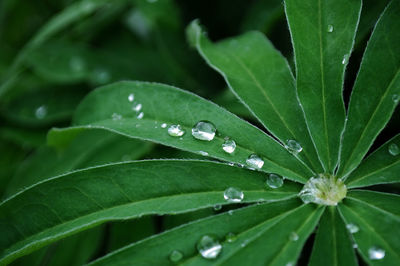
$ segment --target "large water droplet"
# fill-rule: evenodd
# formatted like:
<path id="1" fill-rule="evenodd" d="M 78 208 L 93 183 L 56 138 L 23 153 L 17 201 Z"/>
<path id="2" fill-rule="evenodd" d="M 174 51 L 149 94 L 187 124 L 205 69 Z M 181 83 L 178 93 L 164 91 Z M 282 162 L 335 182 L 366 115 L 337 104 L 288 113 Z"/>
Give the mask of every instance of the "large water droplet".
<path id="1" fill-rule="evenodd" d="M 112 120 L 117 121 L 122 119 L 122 115 L 115 113 L 113 113 L 112 116 Z"/>
<path id="2" fill-rule="evenodd" d="M 197 245 L 197 249 L 203 258 L 210 259 L 215 259 L 220 253 L 222 249 L 222 245 L 214 237 L 209 235 L 205 235 L 198 241 Z"/>
<path id="3" fill-rule="evenodd" d="M 38 119 L 44 119 L 46 117 L 47 113 L 47 107 L 44 105 L 43 105 L 39 107 L 35 110 L 35 117 Z"/>
<path id="4" fill-rule="evenodd" d="M 349 59 L 349 55 L 347 54 L 346 53 L 343 57 L 342 62 L 343 65 L 347 64 Z"/>
<path id="5" fill-rule="evenodd" d="M 242 201 L 244 197 L 244 193 L 239 189 L 232 187 L 228 187 L 224 192 L 224 199 L 228 201 L 229 202 L 236 202 L 234 203 L 240 202 Z"/>
<path id="6" fill-rule="evenodd" d="M 276 174 L 269 174 L 267 178 L 266 183 L 270 188 L 278 188 L 282 186 L 284 182 L 283 178 L 280 176 Z"/>
<path id="7" fill-rule="evenodd" d="M 179 137 L 183 135 L 184 135 L 185 132 L 180 125 L 171 125 L 168 129 L 168 134 L 171 136 L 175 137 Z"/>
<path id="8" fill-rule="evenodd" d="M 382 249 L 375 246 L 374 246 L 370 248 L 369 247 L 368 254 L 370 259 L 373 260 L 379 260 L 384 258 L 385 256 L 385 250 Z"/>
<path id="9" fill-rule="evenodd" d="M 298 234 L 295 232 L 291 232 L 289 236 L 289 240 L 293 241 L 297 241 L 299 238 Z"/>
<path id="10" fill-rule="evenodd" d="M 335 30 L 334 29 L 333 25 L 329 24 L 331 25 L 328 25 L 327 30 L 327 32 L 331 33 Z"/>
<path id="11" fill-rule="evenodd" d="M 391 155 L 396 156 L 400 154 L 400 149 L 398 145 L 394 143 L 391 143 L 388 147 L 388 151 Z"/>
<path id="12" fill-rule="evenodd" d="M 169 258 L 171 261 L 172 262 L 176 262 L 180 261 L 183 257 L 183 255 L 180 251 L 176 250 L 172 251 L 169 257 Z"/>
<path id="13" fill-rule="evenodd" d="M 199 121 L 192 129 L 192 134 L 194 138 L 201 140 L 209 141 L 213 140 L 214 137 L 216 132 L 216 128 L 211 122 L 205 121 Z"/>
<path id="14" fill-rule="evenodd" d="M 234 152 L 236 148 L 236 144 L 234 140 L 227 138 L 229 139 L 225 139 L 224 143 L 222 144 L 222 148 L 225 152 L 229 153 L 229 154 Z"/>
<path id="15" fill-rule="evenodd" d="M 232 232 L 228 233 L 225 237 L 226 241 L 230 243 L 235 241 L 237 238 L 237 236 L 233 233 Z"/>
<path id="16" fill-rule="evenodd" d="M 396 94 L 393 94 L 392 99 L 395 104 L 397 104 L 400 100 L 400 95 Z"/>
<path id="17" fill-rule="evenodd" d="M 290 152 L 294 154 L 297 154 L 301 152 L 303 148 L 302 147 L 296 140 L 287 140 L 286 143 L 285 148 Z"/>
<path id="18" fill-rule="evenodd" d="M 346 225 L 347 230 L 352 234 L 357 233 L 359 231 L 359 227 L 357 225 L 350 223 Z"/>
<path id="19" fill-rule="evenodd" d="M 133 102 L 135 97 L 134 98 L 134 94 L 132 92 L 130 95 L 129 93 L 128 100 L 129 102 Z"/>
<path id="20" fill-rule="evenodd" d="M 264 162 L 259 156 L 255 154 L 252 154 L 247 158 L 246 163 L 251 167 L 261 169 L 264 164 Z"/>

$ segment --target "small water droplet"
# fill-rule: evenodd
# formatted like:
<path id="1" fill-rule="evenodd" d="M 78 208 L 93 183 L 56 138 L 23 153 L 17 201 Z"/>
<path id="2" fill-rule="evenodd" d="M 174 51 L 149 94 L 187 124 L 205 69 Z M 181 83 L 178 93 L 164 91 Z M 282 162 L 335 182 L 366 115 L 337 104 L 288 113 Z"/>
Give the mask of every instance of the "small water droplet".
<path id="1" fill-rule="evenodd" d="M 293 266 L 296 264 L 293 262 L 288 262 L 288 264 L 287 262 L 285 266 Z"/>
<path id="2" fill-rule="evenodd" d="M 183 257 L 183 255 L 180 251 L 176 250 L 173 250 L 170 255 L 169 258 L 171 261 L 172 262 L 176 262 L 180 261 Z"/>
<path id="3" fill-rule="evenodd" d="M 166 128 L 167 126 L 167 124 L 166 123 L 162 123 L 161 126 L 161 128 Z"/>
<path id="4" fill-rule="evenodd" d="M 233 233 L 231 232 L 227 234 L 225 238 L 227 242 L 231 243 L 235 241 L 237 238 L 237 236 Z"/>
<path id="5" fill-rule="evenodd" d="M 259 156 L 255 154 L 251 154 L 247 159 L 246 162 L 249 166 L 254 168 L 261 169 L 263 167 L 264 163 L 264 162 Z"/>
<path id="6" fill-rule="evenodd" d="M 35 110 L 35 117 L 38 119 L 44 119 L 46 117 L 47 113 L 47 107 L 44 105 L 40 106 Z"/>
<path id="7" fill-rule="evenodd" d="M 286 143 L 285 148 L 290 152 L 295 155 L 301 152 L 303 148 L 302 147 L 299 142 L 298 142 L 295 140 L 287 140 Z"/>
<path id="8" fill-rule="evenodd" d="M 69 65 L 72 71 L 75 72 L 80 72 L 84 70 L 85 70 L 86 65 L 84 60 L 80 57 L 78 56 L 74 56 L 70 59 L 69 64 Z"/>
<path id="9" fill-rule="evenodd" d="M 205 121 L 199 121 L 192 129 L 192 134 L 194 138 L 201 140 L 209 141 L 213 140 L 214 137 L 216 132 L 216 128 L 211 122 Z"/>
<path id="10" fill-rule="evenodd" d="M 355 243 L 354 242 L 352 246 L 354 249 L 358 248 L 358 245 Z"/>
<path id="11" fill-rule="evenodd" d="M 230 216 L 233 215 L 233 210 L 229 210 L 228 212 L 228 216 L 229 214 Z"/>
<path id="12" fill-rule="evenodd" d="M 168 129 L 168 134 L 171 136 L 175 137 L 179 137 L 183 135 L 184 135 L 185 132 L 180 125 L 171 125 Z"/>
<path id="13" fill-rule="evenodd" d="M 331 33 L 335 30 L 334 29 L 333 25 L 329 24 L 331 25 L 328 25 L 327 30 L 327 32 Z"/>
<path id="14" fill-rule="evenodd" d="M 128 100 L 129 102 L 133 102 L 135 97 L 134 98 L 134 94 L 132 92 L 130 95 L 129 93 Z"/>
<path id="15" fill-rule="evenodd" d="M 213 209 L 216 211 L 218 211 L 222 209 L 222 205 L 218 204 L 214 205 Z"/>
<path id="16" fill-rule="evenodd" d="M 134 111 L 139 112 L 142 108 L 142 104 L 140 103 L 136 104 L 132 107 L 133 112 Z"/>
<path id="17" fill-rule="evenodd" d="M 208 156 L 209 155 L 208 152 L 203 151 L 199 151 L 199 154 L 203 156 Z"/>
<path id="18" fill-rule="evenodd" d="M 117 121 L 117 120 L 121 120 L 122 119 L 122 115 L 115 113 L 113 113 L 112 116 L 112 120 Z"/>
<path id="19" fill-rule="evenodd" d="M 396 156 L 400 154 L 400 149 L 398 145 L 394 143 L 391 143 L 388 147 L 388 151 L 392 156 Z"/>
<path id="20" fill-rule="evenodd" d="M 239 189 L 232 187 L 228 187 L 224 192 L 224 199 L 228 201 L 229 202 L 236 202 L 234 203 L 240 202 L 242 201 L 244 197 L 244 193 Z"/>
<path id="21" fill-rule="evenodd" d="M 384 258 L 385 256 L 385 250 L 382 249 L 375 246 L 374 246 L 370 248 L 369 247 L 368 254 L 370 259 L 373 260 L 379 260 Z"/>
<path id="22" fill-rule="evenodd" d="M 297 241 L 299 238 L 298 234 L 295 232 L 291 232 L 289 236 L 289 240 L 293 241 Z"/>
<path id="23" fill-rule="evenodd" d="M 110 81 L 111 80 L 111 76 L 110 72 L 104 69 L 98 68 L 100 69 L 97 69 L 93 70 L 91 74 L 92 78 L 95 82 L 100 84 L 104 84 Z"/>
<path id="24" fill-rule="evenodd" d="M 241 245 L 242 248 L 246 246 L 247 246 L 247 245 L 249 241 L 247 240 L 246 240 L 242 242 Z"/>
<path id="25" fill-rule="evenodd" d="M 209 235 L 204 235 L 198 242 L 196 247 L 199 252 L 203 258 L 210 259 L 215 259 L 220 253 L 222 249 L 222 245 L 214 237 Z"/>
<path id="26" fill-rule="evenodd" d="M 359 231 L 359 227 L 357 225 L 350 223 L 346 225 L 347 230 L 352 234 L 357 233 Z"/>
<path id="27" fill-rule="evenodd" d="M 400 95 L 396 94 L 393 94 L 392 99 L 395 104 L 399 103 L 400 99 Z"/>
<path id="28" fill-rule="evenodd" d="M 266 183 L 270 188 L 278 188 L 283 186 L 284 181 L 282 177 L 276 174 L 269 174 L 267 178 Z"/>
<path id="29" fill-rule="evenodd" d="M 226 139 L 222 145 L 222 148 L 225 152 L 230 154 L 234 152 L 236 148 L 236 142 L 234 140 L 230 139 Z"/>
<path id="30" fill-rule="evenodd" d="M 345 54 L 342 60 L 342 63 L 343 65 L 348 63 L 349 57 L 349 55 L 347 54 Z"/>
<path id="31" fill-rule="evenodd" d="M 137 115 L 137 119 L 142 119 L 144 116 L 144 114 L 145 113 L 141 112 Z"/>

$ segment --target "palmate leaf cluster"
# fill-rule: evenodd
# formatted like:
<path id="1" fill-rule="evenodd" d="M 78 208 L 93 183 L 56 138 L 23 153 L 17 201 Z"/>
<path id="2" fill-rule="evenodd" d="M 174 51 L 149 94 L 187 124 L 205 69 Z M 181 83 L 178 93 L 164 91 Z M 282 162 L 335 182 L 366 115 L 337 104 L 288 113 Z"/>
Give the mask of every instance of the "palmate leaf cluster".
<path id="1" fill-rule="evenodd" d="M 221 74 L 230 90 L 245 108 L 239 107 L 238 115 L 256 120 L 257 127 L 214 103 L 190 92 L 157 82 L 132 81 L 136 76 L 201 88 L 202 79 L 178 61 L 170 60 L 180 55 L 168 54 L 167 42 L 183 44 L 166 34 L 183 27 L 173 16 L 165 16 L 165 11 L 175 12 L 171 1 L 158 1 L 135 1 L 139 8 L 149 19 L 142 28 L 135 28 L 136 33 L 146 39 L 151 28 L 159 42 L 159 54 L 144 46 L 134 48 L 139 64 L 111 56 L 104 51 L 93 51 L 84 45 L 67 44 L 66 39 L 51 40 L 51 36 L 94 11 L 98 14 L 71 30 L 77 36 L 87 28 L 94 29 L 126 8 L 125 0 L 108 7 L 106 1 L 89 1 L 75 2 L 52 19 L 22 49 L 6 72 L 0 92 L 10 108 L 21 110 L 12 96 L 18 82 L 29 68 L 53 83 L 84 82 L 94 86 L 111 83 L 91 91 L 81 102 L 82 90 L 71 91 L 67 85 L 54 94 L 46 93 L 48 99 L 65 97 L 64 105 L 43 105 L 35 111 L 36 120 L 32 119 L 32 112 L 22 112 L 13 118 L 13 110 L 8 108 L 8 117 L 19 122 L 52 125 L 61 118 L 72 114 L 72 126 L 52 128 L 47 136 L 48 147 L 42 147 L 22 165 L 4 190 L 4 199 L 0 204 L 0 264 L 39 264 L 51 259 L 54 264 L 83 264 L 94 258 L 93 265 L 291 265 L 299 264 L 322 265 L 400 265 L 400 198 L 396 193 L 378 192 L 379 185 L 399 183 L 400 178 L 400 139 L 398 134 L 367 155 L 378 136 L 396 111 L 400 97 L 400 1 L 393 0 L 382 10 L 362 11 L 362 1 L 309 1 L 287 0 L 270 9 L 270 17 L 278 16 L 284 7 L 294 51 L 294 62 L 289 62 L 261 32 L 253 30 L 219 42 L 211 42 L 197 20 L 186 28 L 188 42 L 213 70 Z M 342 180 L 348 189 L 346 197 L 334 206 L 305 203 L 299 197 L 299 193 L 310 178 L 317 178 L 321 174 Z M 343 95 L 346 68 L 355 45 L 360 45 L 360 35 L 367 35 L 370 25 L 374 27 L 363 55 L 347 107 Z M 207 141 L 192 137 L 192 129 L 201 120 L 216 126 L 216 134 Z M 174 152 L 180 159 L 151 159 L 162 157 L 152 142 L 195 154 Z M 7 132 L 17 139 L 29 139 L 27 145 L 35 146 L 35 136 L 9 128 Z M 160 233 L 151 217 L 158 215 L 170 220 L 169 229 Z M 168 72 L 145 72 L 155 62 L 169 64 Z M 205 235 L 214 238 L 213 245 L 207 249 L 198 244 Z M 269 174 L 279 175 L 284 184 L 268 185 Z M 235 140 L 234 152 L 226 152 L 222 147 L 227 140 Z M 257 19 L 260 31 L 270 26 L 268 19 Z M 44 98 L 36 100 L 32 93 L 24 96 L 31 99 L 31 109 Z M 102 242 L 107 243 L 106 252 L 95 254 Z M 180 125 L 180 134 L 170 134 L 171 127 Z M 230 188 L 237 192 L 233 201 L 226 192 Z M 248 163 L 255 154 L 260 165 Z M 261 4 L 256 4 L 252 14 L 256 17 Z M 117 47 L 122 50 L 123 46 L 111 42 L 107 48 Z M 204 251 L 215 252 L 215 258 L 208 258 Z M 136 10 L 130 18 L 141 19 Z M 165 61 L 157 61 L 160 54 L 166 57 Z M 251 18 L 243 28 L 255 23 Z M 43 80 L 32 79 L 40 85 Z"/>

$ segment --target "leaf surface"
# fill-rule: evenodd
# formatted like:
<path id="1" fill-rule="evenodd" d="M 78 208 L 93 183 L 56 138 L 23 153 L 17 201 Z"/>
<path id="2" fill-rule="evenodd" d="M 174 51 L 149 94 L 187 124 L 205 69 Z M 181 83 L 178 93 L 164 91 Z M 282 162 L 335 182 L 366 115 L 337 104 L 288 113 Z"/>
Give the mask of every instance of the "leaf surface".
<path id="1" fill-rule="evenodd" d="M 202 31 L 198 23 L 194 20 L 188 29 L 189 37 L 207 63 L 224 77 L 230 88 L 266 129 L 283 143 L 292 140 L 299 142 L 303 149 L 297 156 L 317 172 L 323 171 L 306 125 L 302 111 L 297 99 L 294 77 L 286 60 L 260 32 L 249 32 L 237 37 L 232 38 L 214 44 L 210 42 Z"/>
<path id="2" fill-rule="evenodd" d="M 299 182 L 304 182 L 313 174 L 305 166 L 268 135 L 241 119 L 212 103 L 192 94 L 170 86 L 153 83 L 137 82 L 119 82 L 98 89 L 87 96 L 81 103 L 76 112 L 74 121 L 75 127 L 50 132 L 49 141 L 56 144 L 87 128 L 100 128 L 130 137 L 148 140 L 184 150 L 202 154 L 207 153 L 211 157 L 226 161 L 242 164 L 246 164 L 247 158 L 254 153 L 258 154 L 265 162 L 261 170 L 276 173 Z M 199 121 L 209 121 L 216 126 L 217 133 L 212 141 L 196 140 L 191 134 L 192 127 Z M 233 154 L 226 153 L 222 148 L 225 136 L 235 140 L 237 146 Z M 186 134 L 180 137 L 173 137 L 168 134 L 168 128 L 172 125 L 181 125 Z M 134 94 L 134 102 L 129 102 L 128 96 Z M 140 103 L 141 107 L 140 112 L 133 111 Z M 114 114 L 121 115 L 120 119 L 112 119 Z M 135 118 L 143 111 L 143 119 Z"/>
<path id="3" fill-rule="evenodd" d="M 357 167 L 371 146 L 377 136 L 386 125 L 400 100 L 400 34 L 397 33 L 400 26 L 400 1 L 392 1 L 385 10 L 378 22 L 368 43 L 352 93 L 350 100 L 348 111 L 348 118 L 342 140 L 340 156 L 340 163 L 338 173 L 340 177 L 346 176 Z"/>
<path id="4" fill-rule="evenodd" d="M 143 215 L 156 214 L 176 213 L 194 210 L 219 204 L 229 204 L 224 198 L 224 191 L 229 187 L 236 187 L 242 190 L 244 194 L 244 202 L 249 202 L 263 200 L 280 200 L 296 196 L 299 189 L 299 184 L 288 182 L 278 190 L 265 187 L 265 175 L 260 172 L 250 171 L 223 164 L 204 161 L 164 160 L 152 160 L 117 164 L 85 169 L 42 181 L 3 201 L 0 205 L 0 263 L 7 264 L 14 259 L 66 236 L 108 221 L 139 217 Z"/>
<path id="5" fill-rule="evenodd" d="M 345 111 L 342 93 L 345 68 L 353 46 L 357 26 L 361 9 L 361 1 L 349 1 L 345 0 L 331 1 L 318 0 L 310 1 L 286 0 L 285 5 L 286 14 L 292 38 L 296 67 L 296 82 L 298 95 L 304 111 L 307 123 L 318 153 L 326 171 L 333 173 L 337 163 L 341 133 L 344 127 Z"/>

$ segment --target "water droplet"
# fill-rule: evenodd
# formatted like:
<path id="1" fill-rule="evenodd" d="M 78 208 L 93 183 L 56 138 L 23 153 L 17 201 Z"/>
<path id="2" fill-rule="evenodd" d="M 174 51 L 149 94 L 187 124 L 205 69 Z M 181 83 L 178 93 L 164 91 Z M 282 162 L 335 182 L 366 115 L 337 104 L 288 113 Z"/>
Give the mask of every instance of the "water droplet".
<path id="1" fill-rule="evenodd" d="M 388 147 L 388 151 L 391 155 L 396 156 L 400 154 L 400 149 L 398 145 L 394 143 L 391 143 Z"/>
<path id="2" fill-rule="evenodd" d="M 343 65 L 348 63 L 349 57 L 349 55 L 347 54 L 345 54 L 342 60 L 342 63 Z"/>
<path id="3" fill-rule="evenodd" d="M 400 95 L 396 94 L 393 94 L 392 99 L 395 104 L 399 103 L 400 99 Z"/>
<path id="4" fill-rule="evenodd" d="M 145 113 L 141 112 L 137 115 L 137 119 L 142 119 L 144 116 L 144 114 Z"/>
<path id="5" fill-rule="evenodd" d="M 39 107 L 35 110 L 35 117 L 38 119 L 44 119 L 46 117 L 47 113 L 47 107 L 44 105 L 43 105 Z"/>
<path id="6" fill-rule="evenodd" d="M 228 201 L 229 202 L 236 202 L 234 203 L 240 202 L 242 201 L 244 197 L 244 193 L 239 189 L 232 187 L 228 187 L 224 192 L 224 199 Z"/>
<path id="7" fill-rule="evenodd" d="M 246 240 L 242 242 L 241 245 L 242 248 L 246 246 L 247 246 L 247 245 L 249 241 L 247 240 Z"/>
<path id="8" fill-rule="evenodd" d="M 215 211 L 218 211 L 222 209 L 222 205 L 218 204 L 215 204 L 217 205 L 213 205 L 215 206 L 213 207 Z"/>
<path id="9" fill-rule="evenodd" d="M 251 167 L 261 169 L 264 164 L 264 162 L 259 156 L 255 154 L 252 154 L 247 158 L 246 163 Z"/>
<path id="10" fill-rule="evenodd" d="M 117 121 L 117 120 L 121 120 L 122 119 L 122 115 L 115 113 L 113 113 L 112 116 L 112 120 Z"/>
<path id="11" fill-rule="evenodd" d="M 199 151 L 199 154 L 203 156 L 208 156 L 209 155 L 208 152 L 203 151 Z"/>
<path id="12" fill-rule="evenodd" d="M 176 262 L 180 261 L 183 257 L 183 255 L 180 251 L 176 250 L 172 251 L 169 257 L 169 258 L 171 261 L 172 262 Z"/>
<path id="13" fill-rule="evenodd" d="M 128 100 L 129 102 L 133 102 L 135 97 L 134 98 L 134 94 L 132 92 L 130 95 L 129 93 Z"/>
<path id="14" fill-rule="evenodd" d="M 222 245 L 212 236 L 208 235 L 204 235 L 198 242 L 197 245 L 197 249 L 203 258 L 210 259 L 215 259 L 220 253 L 222 249 Z"/>
<path id="15" fill-rule="evenodd" d="M 296 264 L 293 262 L 288 262 L 288 264 L 287 262 L 285 266 L 293 266 Z"/>
<path id="16" fill-rule="evenodd" d="M 270 188 L 278 188 L 282 186 L 284 182 L 283 178 L 280 176 L 276 174 L 269 174 L 267 178 L 266 183 Z"/>
<path id="17" fill-rule="evenodd" d="M 333 25 L 329 24 L 331 25 L 328 25 L 327 30 L 327 32 L 331 33 L 335 30 L 334 29 Z"/>
<path id="18" fill-rule="evenodd" d="M 85 67 L 85 62 L 81 57 L 77 56 L 74 56 L 70 59 L 69 64 L 69 65 L 72 71 L 75 72 L 80 72 L 84 70 L 86 66 Z"/>
<path id="19" fill-rule="evenodd" d="M 297 241 L 299 238 L 298 234 L 295 232 L 291 232 L 289 236 L 289 240 L 293 241 Z"/>
<path id="20" fill-rule="evenodd" d="M 384 258 L 385 256 L 385 250 L 382 249 L 375 246 L 374 246 L 370 248 L 369 247 L 368 254 L 370 259 L 373 260 L 379 260 Z"/>
<path id="21" fill-rule="evenodd" d="M 230 154 L 234 152 L 236 148 L 236 142 L 234 140 L 230 139 L 226 139 L 222 145 L 222 147 L 225 152 Z"/>
<path id="22" fill-rule="evenodd" d="M 352 246 L 354 249 L 358 248 L 358 245 L 355 243 L 354 242 Z"/>
<path id="23" fill-rule="evenodd" d="M 183 135 L 184 135 L 185 132 L 180 125 L 171 125 L 168 129 L 168 134 L 171 136 L 175 137 L 179 137 Z"/>
<path id="24" fill-rule="evenodd" d="M 214 137 L 216 132 L 216 128 L 211 122 L 205 121 L 199 121 L 192 129 L 192 134 L 194 138 L 201 140 L 211 141 Z"/>
<path id="25" fill-rule="evenodd" d="M 231 232 L 227 234 L 225 238 L 227 242 L 231 243 L 235 241 L 237 238 L 237 237 L 233 232 L 232 234 Z"/>
<path id="26" fill-rule="evenodd" d="M 287 140 L 286 143 L 285 148 L 290 152 L 295 155 L 301 152 L 303 148 L 302 147 L 296 140 Z"/>
<path id="27" fill-rule="evenodd" d="M 167 124 L 166 123 L 162 123 L 161 126 L 161 128 L 166 128 L 167 126 Z"/>
<path id="28" fill-rule="evenodd" d="M 110 72 L 104 69 L 99 69 L 101 68 L 93 70 L 91 74 L 92 78 L 95 82 L 100 84 L 104 84 L 110 81 L 111 80 L 111 76 Z"/>
<path id="29" fill-rule="evenodd" d="M 357 225 L 350 223 L 346 225 L 347 230 L 352 234 L 357 233 L 359 231 L 359 227 Z"/>
<path id="30" fill-rule="evenodd" d="M 136 104 L 132 107 L 133 112 L 134 111 L 139 112 L 142 108 L 142 104 L 140 103 Z"/>

